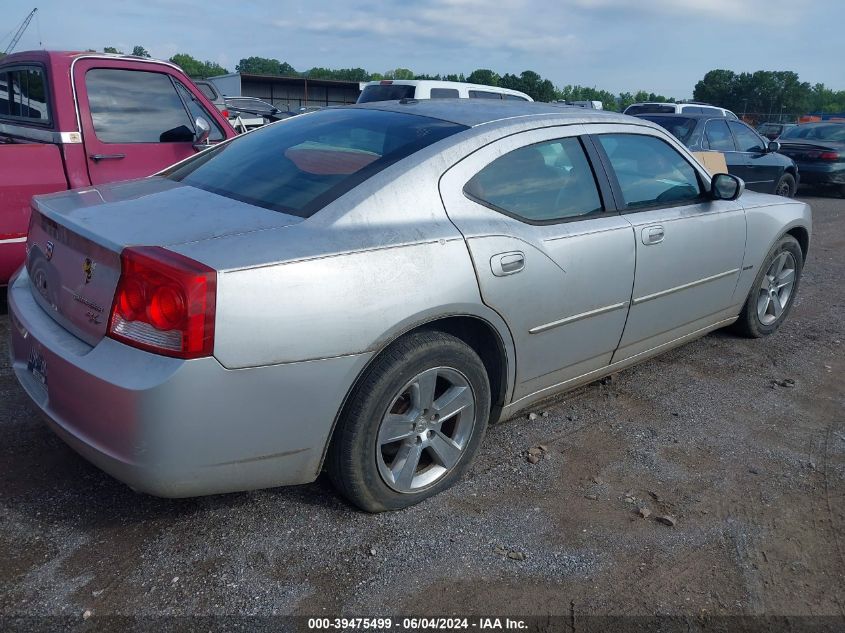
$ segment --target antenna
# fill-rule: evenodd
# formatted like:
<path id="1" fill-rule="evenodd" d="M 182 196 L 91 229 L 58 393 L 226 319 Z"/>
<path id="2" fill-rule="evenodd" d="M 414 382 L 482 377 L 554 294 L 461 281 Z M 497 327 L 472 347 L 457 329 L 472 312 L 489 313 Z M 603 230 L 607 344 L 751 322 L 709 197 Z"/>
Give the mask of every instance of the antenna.
<path id="1" fill-rule="evenodd" d="M 36 6 L 26 17 L 12 38 L 7 48 L 5 49 L 4 54 L 8 54 L 12 52 L 26 30 L 38 10 Z"/>

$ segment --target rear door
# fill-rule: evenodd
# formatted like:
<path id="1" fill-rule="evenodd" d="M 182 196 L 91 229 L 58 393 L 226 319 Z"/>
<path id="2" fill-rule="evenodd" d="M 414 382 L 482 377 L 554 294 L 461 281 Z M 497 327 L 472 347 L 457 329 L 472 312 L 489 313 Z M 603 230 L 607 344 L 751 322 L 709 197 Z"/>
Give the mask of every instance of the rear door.
<path id="1" fill-rule="evenodd" d="M 623 207 L 622 216 L 633 225 L 636 245 L 636 272 L 630 310 L 620 345 L 612 362 L 624 360 L 698 331 L 738 313 L 733 296 L 743 262 L 746 234 L 744 209 L 737 201 L 718 201 L 710 199 L 703 186 L 704 173 L 699 171 L 673 141 L 648 130 L 632 131 L 631 126 L 605 125 L 597 130 L 596 143 L 603 150 L 609 171 L 613 175 L 617 201 Z"/>
<path id="2" fill-rule="evenodd" d="M 73 66 L 74 82 L 90 179 L 93 185 L 120 180 L 148 176 L 195 153 L 193 145 L 195 133 L 194 120 L 199 114 L 211 124 L 210 142 L 225 139 L 225 132 L 212 115 L 182 82 L 179 74 L 164 65 L 122 60 L 82 59 Z"/>
<path id="3" fill-rule="evenodd" d="M 515 340 L 517 382 L 514 393 L 515 400 L 565 382 L 586 373 L 607 366 L 622 334 L 633 283 L 635 248 L 630 223 L 615 211 L 603 171 L 597 173 L 589 156 L 595 152 L 580 125 L 523 132 L 484 146 L 450 169 L 441 180 L 441 193 L 448 215 L 466 238 L 484 302 L 504 317 Z"/>

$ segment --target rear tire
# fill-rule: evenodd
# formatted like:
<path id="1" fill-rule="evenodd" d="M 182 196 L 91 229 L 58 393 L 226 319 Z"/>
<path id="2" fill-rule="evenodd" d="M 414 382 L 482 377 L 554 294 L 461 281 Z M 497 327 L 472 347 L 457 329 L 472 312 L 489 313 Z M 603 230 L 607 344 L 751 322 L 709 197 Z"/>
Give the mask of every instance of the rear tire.
<path id="1" fill-rule="evenodd" d="M 484 435 L 491 407 L 490 385 L 483 362 L 473 350 L 459 339 L 445 333 L 430 331 L 412 334 L 395 342 L 377 358 L 355 387 L 340 417 L 327 455 L 326 466 L 331 480 L 339 492 L 352 503 L 369 513 L 401 509 L 420 502 L 450 487 L 467 471 Z"/>
<path id="2" fill-rule="evenodd" d="M 795 195 L 797 187 L 795 178 L 789 173 L 784 173 L 778 182 L 775 189 L 775 194 L 778 195 L 789 198 L 793 198 Z"/>
<path id="3" fill-rule="evenodd" d="M 797 240 L 790 235 L 785 235 L 775 245 L 764 260 L 756 277 L 739 317 L 732 328 L 741 335 L 752 338 L 757 338 L 769 335 L 778 329 L 789 314 L 798 290 L 804 263 L 801 248 Z"/>

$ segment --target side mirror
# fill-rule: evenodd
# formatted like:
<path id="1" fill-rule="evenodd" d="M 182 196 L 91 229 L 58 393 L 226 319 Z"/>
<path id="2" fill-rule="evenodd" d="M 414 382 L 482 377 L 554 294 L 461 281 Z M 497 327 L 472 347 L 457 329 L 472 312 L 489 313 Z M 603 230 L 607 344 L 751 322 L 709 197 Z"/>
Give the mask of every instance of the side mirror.
<path id="1" fill-rule="evenodd" d="M 195 118 L 194 126 L 195 124 L 194 147 L 200 149 L 198 146 L 206 145 L 211 129 L 209 122 L 204 118 L 200 116 Z"/>
<path id="2" fill-rule="evenodd" d="M 768 143 L 767 150 L 769 153 L 778 152 L 780 151 L 780 143 L 777 141 L 773 140 Z"/>
<path id="3" fill-rule="evenodd" d="M 730 201 L 735 200 L 741 196 L 745 188 L 745 184 L 743 180 L 733 175 L 724 173 L 720 173 L 713 176 L 711 183 L 711 194 L 714 200 L 725 200 Z"/>

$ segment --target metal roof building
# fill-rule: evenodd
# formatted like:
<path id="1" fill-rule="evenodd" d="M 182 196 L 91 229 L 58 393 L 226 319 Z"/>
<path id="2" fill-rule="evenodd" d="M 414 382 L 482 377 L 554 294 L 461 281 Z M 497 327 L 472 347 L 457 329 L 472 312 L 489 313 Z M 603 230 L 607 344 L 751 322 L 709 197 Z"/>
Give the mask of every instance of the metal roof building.
<path id="1" fill-rule="evenodd" d="M 319 79 L 309 79 L 305 77 L 291 77 L 245 73 L 230 73 L 209 78 L 223 96 L 243 96 L 256 97 L 268 102 L 281 109 L 295 111 L 302 107 L 339 105 L 355 103 L 361 91 L 360 82 Z"/>

